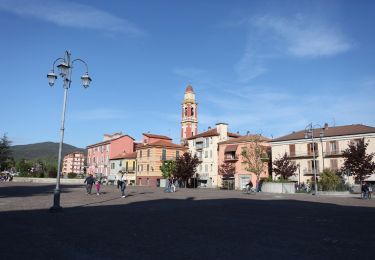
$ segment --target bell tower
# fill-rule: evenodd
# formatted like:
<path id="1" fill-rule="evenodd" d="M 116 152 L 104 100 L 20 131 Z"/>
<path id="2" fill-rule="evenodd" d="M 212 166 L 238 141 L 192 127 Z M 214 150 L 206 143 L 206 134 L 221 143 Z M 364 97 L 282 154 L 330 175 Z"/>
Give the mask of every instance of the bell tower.
<path id="1" fill-rule="evenodd" d="M 181 144 L 185 144 L 187 138 L 191 137 L 198 134 L 198 130 L 197 109 L 198 104 L 195 99 L 195 94 L 191 85 L 187 85 L 184 95 L 184 99 L 182 105 L 182 110 L 181 133 Z"/>

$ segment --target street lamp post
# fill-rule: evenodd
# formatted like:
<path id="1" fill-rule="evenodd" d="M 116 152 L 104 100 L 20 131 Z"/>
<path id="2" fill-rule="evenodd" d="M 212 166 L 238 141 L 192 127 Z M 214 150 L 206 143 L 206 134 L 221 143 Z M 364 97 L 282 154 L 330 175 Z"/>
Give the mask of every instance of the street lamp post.
<path id="1" fill-rule="evenodd" d="M 314 183 L 314 191 L 313 195 L 317 195 L 318 190 L 317 175 L 316 170 L 317 172 L 316 165 L 315 149 L 314 136 L 314 127 L 319 126 L 317 127 L 321 128 L 320 135 L 319 135 L 321 139 L 324 135 L 324 132 L 322 127 L 318 124 L 317 124 L 313 126 L 311 122 L 310 124 L 306 126 L 305 131 L 305 136 L 304 136 L 307 140 L 307 138 L 311 138 L 312 143 L 313 157 L 313 165 Z"/>
<path id="2" fill-rule="evenodd" d="M 54 61 L 51 72 L 47 74 L 48 82 L 51 87 L 54 85 L 57 76 L 54 72 L 55 66 L 58 61 L 60 64 L 56 66 L 60 72 L 59 74 L 63 80 L 64 95 L 62 117 L 61 122 L 60 135 L 61 139 L 60 140 L 58 158 L 58 164 L 56 180 L 56 187 L 54 191 L 54 196 L 53 205 L 50 209 L 50 212 L 61 212 L 62 208 L 60 205 L 60 182 L 61 168 L 62 150 L 64 135 L 64 128 L 66 105 L 68 89 L 70 88 L 73 65 L 76 61 L 79 61 L 85 65 L 86 69 L 86 73 L 81 77 L 84 88 L 88 88 L 91 81 L 91 79 L 88 74 L 88 67 L 86 62 L 80 59 L 75 59 L 71 62 L 71 54 L 69 51 L 65 51 L 64 58 L 58 58 Z"/>

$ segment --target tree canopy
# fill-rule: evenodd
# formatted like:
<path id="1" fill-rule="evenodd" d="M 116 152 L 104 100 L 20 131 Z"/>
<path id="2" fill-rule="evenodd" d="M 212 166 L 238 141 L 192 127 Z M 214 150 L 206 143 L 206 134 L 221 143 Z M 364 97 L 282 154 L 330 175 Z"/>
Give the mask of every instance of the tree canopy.
<path id="1" fill-rule="evenodd" d="M 357 182 L 361 182 L 375 171 L 375 164 L 373 160 L 374 153 L 368 154 L 366 153 L 368 142 L 365 142 L 363 137 L 356 142 L 349 143 L 348 148 L 342 152 L 345 159 L 344 164 L 341 169 L 341 172 L 350 172 L 354 177 Z"/>
<path id="2" fill-rule="evenodd" d="M 235 167 L 233 163 L 229 162 L 225 162 L 219 166 L 218 173 L 224 177 L 224 178 L 233 177 L 235 173 Z"/>
<path id="3" fill-rule="evenodd" d="M 281 179 L 286 180 L 290 177 L 294 175 L 297 169 L 297 167 L 294 162 L 290 161 L 286 153 L 283 156 L 273 162 L 274 168 L 273 166 L 273 171 L 275 174 L 275 176 L 279 176 Z"/>
<path id="4" fill-rule="evenodd" d="M 178 178 L 180 178 L 185 181 L 186 180 L 192 177 L 196 174 L 196 169 L 197 167 L 200 163 L 198 158 L 196 155 L 192 156 L 190 152 L 185 152 L 183 155 L 176 160 L 176 170 L 174 176 Z"/>
<path id="5" fill-rule="evenodd" d="M 171 160 L 166 160 L 168 161 L 164 161 L 162 165 L 160 167 L 161 172 L 162 170 L 162 175 L 164 179 L 168 179 L 169 178 L 173 175 L 175 175 L 176 167 L 176 162 Z"/>
<path id="6" fill-rule="evenodd" d="M 267 163 L 269 159 L 268 152 L 268 148 L 265 146 L 261 144 L 262 140 L 261 135 L 257 135 L 252 138 L 252 139 L 250 144 L 242 149 L 241 155 L 243 159 L 242 161 L 245 165 L 245 170 L 255 174 L 257 178 L 257 180 L 259 180 L 261 173 L 265 171 L 267 167 Z"/>
<path id="7" fill-rule="evenodd" d="M 12 165 L 13 167 L 14 161 L 12 156 L 12 152 L 10 146 L 11 142 L 8 138 L 6 134 L 4 134 L 2 138 L 0 140 L 0 169 L 1 171 L 9 169 Z"/>

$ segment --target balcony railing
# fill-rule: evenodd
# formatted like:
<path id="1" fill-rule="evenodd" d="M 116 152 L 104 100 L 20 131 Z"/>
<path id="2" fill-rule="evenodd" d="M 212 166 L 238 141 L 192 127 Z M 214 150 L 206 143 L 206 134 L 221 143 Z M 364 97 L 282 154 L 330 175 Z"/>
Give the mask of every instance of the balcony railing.
<path id="1" fill-rule="evenodd" d="M 344 150 L 333 150 L 331 151 L 326 151 L 323 153 L 325 157 L 334 156 L 338 156 L 342 155 L 343 151 Z"/>
<path id="2" fill-rule="evenodd" d="M 314 171 L 312 170 L 304 169 L 303 171 L 303 175 L 314 175 Z M 319 167 L 316 171 L 316 174 L 319 175 L 320 174 Z"/>
<path id="3" fill-rule="evenodd" d="M 301 158 L 305 157 L 306 158 L 313 157 L 313 153 L 312 151 L 306 152 L 302 152 L 296 151 L 298 152 L 287 153 L 287 156 L 291 158 Z M 319 155 L 318 151 L 315 151 L 315 157 L 317 157 Z"/>
<path id="4" fill-rule="evenodd" d="M 175 156 L 168 156 L 170 157 L 165 156 L 161 156 L 160 159 L 162 161 L 176 161 L 174 160 L 179 159 Z"/>
<path id="5" fill-rule="evenodd" d="M 224 159 L 225 162 L 236 161 L 239 159 L 238 156 L 239 155 L 226 155 L 225 154 Z"/>
<path id="6" fill-rule="evenodd" d="M 202 150 L 204 147 L 203 143 L 196 143 L 196 147 L 195 145 L 196 150 Z"/>

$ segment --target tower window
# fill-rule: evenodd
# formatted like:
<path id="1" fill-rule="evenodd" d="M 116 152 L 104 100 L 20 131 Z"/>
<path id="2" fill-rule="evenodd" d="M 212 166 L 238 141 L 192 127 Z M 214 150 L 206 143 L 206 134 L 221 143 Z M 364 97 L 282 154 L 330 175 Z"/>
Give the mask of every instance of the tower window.
<path id="1" fill-rule="evenodd" d="M 192 106 L 191 111 L 191 116 L 194 116 L 194 108 Z"/>
<path id="2" fill-rule="evenodd" d="M 187 116 L 187 111 L 188 111 L 186 106 L 185 109 L 185 116 Z"/>

